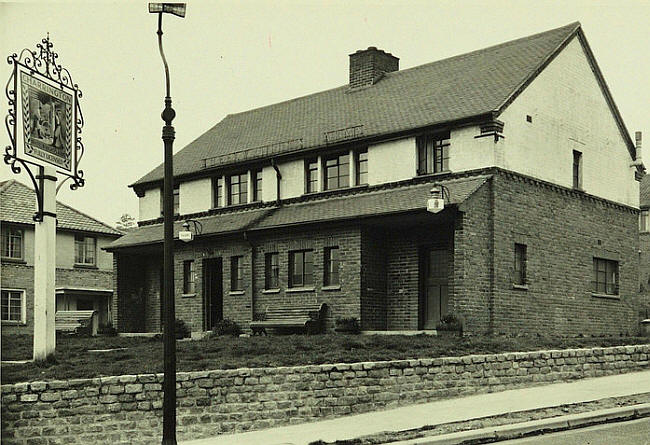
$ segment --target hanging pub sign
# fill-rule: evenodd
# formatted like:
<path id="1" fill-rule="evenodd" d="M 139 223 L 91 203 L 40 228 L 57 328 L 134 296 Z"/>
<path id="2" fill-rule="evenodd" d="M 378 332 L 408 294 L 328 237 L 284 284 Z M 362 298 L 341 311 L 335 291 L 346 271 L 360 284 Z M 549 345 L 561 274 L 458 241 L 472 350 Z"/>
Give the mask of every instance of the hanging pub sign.
<path id="1" fill-rule="evenodd" d="M 83 172 L 77 168 L 85 150 L 80 137 L 83 124 L 83 119 L 79 103 L 82 93 L 73 81 L 69 71 L 58 63 L 58 54 L 52 51 L 53 45 L 48 36 L 36 45 L 36 50 L 24 49 L 18 54 L 14 53 L 8 57 L 8 63 L 14 67 L 6 89 L 6 95 L 9 99 L 9 114 L 6 119 L 11 145 L 5 148 L 4 161 L 11 166 L 12 171 L 17 174 L 24 168 L 30 175 L 38 191 L 38 186 L 29 166 L 54 168 L 56 172 L 73 179 L 70 188 L 74 189 L 84 185 Z"/>

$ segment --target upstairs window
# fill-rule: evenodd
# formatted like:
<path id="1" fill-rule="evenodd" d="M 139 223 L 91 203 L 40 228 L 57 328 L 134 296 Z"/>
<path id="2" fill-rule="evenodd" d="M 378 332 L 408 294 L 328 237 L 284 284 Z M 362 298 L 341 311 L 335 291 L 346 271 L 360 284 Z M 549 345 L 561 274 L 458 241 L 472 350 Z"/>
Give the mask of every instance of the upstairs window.
<path id="1" fill-rule="evenodd" d="M 522 286 L 527 284 L 527 246 L 523 244 L 515 244 L 514 255 L 514 271 L 513 284 Z"/>
<path id="2" fill-rule="evenodd" d="M 248 176 L 246 172 L 239 174 L 229 176 L 229 182 L 228 186 L 229 190 L 228 197 L 229 195 L 229 205 L 246 204 L 248 201 Z"/>
<path id="3" fill-rule="evenodd" d="M 368 184 L 368 150 L 364 149 L 356 152 L 356 172 L 355 185 L 359 185 Z"/>
<path id="4" fill-rule="evenodd" d="M 418 162 L 418 175 L 437 173 L 449 170 L 449 156 L 450 136 L 448 132 L 444 134 L 425 135 L 417 138 Z"/>
<path id="5" fill-rule="evenodd" d="M 179 206 L 180 200 L 179 185 L 174 185 L 173 192 L 173 214 L 178 216 L 179 212 Z M 160 215 L 163 216 L 164 214 L 164 187 L 160 189 Z"/>
<path id="6" fill-rule="evenodd" d="M 318 159 L 311 159 L 306 161 L 305 166 L 305 173 L 306 193 L 312 193 L 318 191 Z"/>
<path id="7" fill-rule="evenodd" d="M 75 264 L 80 265 L 94 266 L 96 263 L 96 238 L 82 235 L 75 235 Z"/>
<path id="8" fill-rule="evenodd" d="M 582 153 L 574 150 L 573 153 L 573 188 L 577 189 L 581 189 L 582 185 Z"/>
<path id="9" fill-rule="evenodd" d="M 23 238 L 24 234 L 23 230 L 9 226 L 3 225 L 1 233 L 1 257 L 20 260 L 23 259 Z"/>
<path id="10" fill-rule="evenodd" d="M 332 190 L 340 188 L 349 187 L 350 183 L 350 176 L 349 153 L 345 153 L 334 157 L 326 158 L 324 162 L 325 162 L 326 190 Z"/>
<path id="11" fill-rule="evenodd" d="M 649 230 L 649 211 L 647 210 L 641 210 L 639 217 L 639 231 L 642 232 L 648 232 Z"/>
<path id="12" fill-rule="evenodd" d="M 619 271 L 619 266 L 617 261 L 598 258 L 593 258 L 593 292 L 596 293 L 608 295 L 618 295 Z"/>
<path id="13" fill-rule="evenodd" d="M 313 286 L 313 250 L 302 250 L 300 251 L 294 251 L 289 253 L 289 287 L 304 287 Z"/>
<path id="14" fill-rule="evenodd" d="M 340 265 L 339 252 L 339 247 L 329 247 L 325 249 L 324 266 L 324 286 L 335 286 L 340 284 L 339 263 Z"/>
<path id="15" fill-rule="evenodd" d="M 195 287 L 195 264 L 193 260 L 188 260 L 183 262 L 183 294 L 193 294 L 196 292 Z"/>
<path id="16" fill-rule="evenodd" d="M 243 291 L 243 271 L 242 256 L 232 256 L 231 259 L 231 291 Z"/>
<path id="17" fill-rule="evenodd" d="M 272 253 L 265 253 L 265 289 L 279 289 L 279 255 L 276 251 Z"/>
<path id="18" fill-rule="evenodd" d="M 223 207 L 224 203 L 224 177 L 213 178 L 213 208 Z"/>
<path id="19" fill-rule="evenodd" d="M 258 170 L 252 170 L 253 192 L 253 202 L 262 201 L 262 169 Z"/>

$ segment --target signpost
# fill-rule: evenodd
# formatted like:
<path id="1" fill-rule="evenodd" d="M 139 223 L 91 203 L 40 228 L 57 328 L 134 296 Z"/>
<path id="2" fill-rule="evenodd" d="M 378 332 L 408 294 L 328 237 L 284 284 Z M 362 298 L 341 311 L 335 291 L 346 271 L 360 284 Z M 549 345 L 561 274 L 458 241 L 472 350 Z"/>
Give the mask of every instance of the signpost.
<path id="1" fill-rule="evenodd" d="M 55 268 L 56 236 L 56 183 L 58 174 L 74 181 L 69 187 L 73 190 L 84 185 L 83 172 L 77 168 L 85 150 L 80 137 L 83 120 L 78 100 L 83 95 L 67 70 L 58 63 L 58 54 L 52 51 L 53 45 L 48 36 L 36 45 L 36 50 L 26 49 L 8 56 L 8 63 L 14 67 L 6 88 L 9 110 L 5 122 L 11 144 L 5 147 L 4 162 L 9 165 L 14 174 L 20 174 L 24 168 L 32 181 L 37 198 L 37 209 L 33 218 L 35 223 L 34 296 L 34 360 L 45 360 L 55 353 Z"/>

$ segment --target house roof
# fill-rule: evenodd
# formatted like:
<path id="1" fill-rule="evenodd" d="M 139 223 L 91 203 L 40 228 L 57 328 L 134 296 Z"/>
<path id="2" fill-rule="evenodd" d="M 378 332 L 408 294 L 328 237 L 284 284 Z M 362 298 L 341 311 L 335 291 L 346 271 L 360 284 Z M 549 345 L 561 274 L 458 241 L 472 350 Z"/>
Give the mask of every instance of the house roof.
<path id="1" fill-rule="evenodd" d="M 30 225 L 34 224 L 33 217 L 36 211 L 36 196 L 33 189 L 15 180 L 0 182 L 0 220 L 3 222 L 16 223 Z M 122 233 L 108 225 L 58 201 L 56 203 L 57 225 L 57 229 L 61 229 L 97 233 L 121 237 Z"/>
<path id="2" fill-rule="evenodd" d="M 579 21 L 566 26 L 465 54 L 400 71 L 388 73 L 377 83 L 369 87 L 352 90 L 347 85 L 272 105 L 228 116 L 174 155 L 174 176 L 188 175 L 214 167 L 324 146 L 333 139 L 345 134 L 365 138 L 377 137 L 437 125 L 443 125 L 491 114 L 498 115 L 575 35 L 581 34 Z M 151 186 L 164 178 L 162 164 L 131 185 L 137 189 Z M 600 73 L 596 71 L 603 88 L 608 92 Z M 617 119 L 623 124 L 611 101 Z"/>
<path id="3" fill-rule="evenodd" d="M 368 217 L 382 216 L 413 211 L 425 211 L 433 180 L 429 178 L 429 182 L 411 181 L 400 184 L 390 184 L 359 189 L 350 189 L 345 195 L 337 196 L 323 195 L 298 199 L 278 206 L 232 211 L 199 218 L 193 218 L 201 224 L 202 228 L 201 236 L 223 235 L 237 232 L 261 230 L 284 227 L 300 224 L 318 223 L 349 220 Z M 163 239 L 163 224 L 154 224 L 140 227 L 111 243 L 106 249 L 112 250 L 141 245 L 161 243 Z M 489 179 L 489 174 L 469 177 L 439 181 L 435 183 L 445 185 L 449 194 L 446 198 L 448 204 L 461 204 Z M 182 221 L 175 221 L 174 226 L 175 235 L 182 229 Z"/>

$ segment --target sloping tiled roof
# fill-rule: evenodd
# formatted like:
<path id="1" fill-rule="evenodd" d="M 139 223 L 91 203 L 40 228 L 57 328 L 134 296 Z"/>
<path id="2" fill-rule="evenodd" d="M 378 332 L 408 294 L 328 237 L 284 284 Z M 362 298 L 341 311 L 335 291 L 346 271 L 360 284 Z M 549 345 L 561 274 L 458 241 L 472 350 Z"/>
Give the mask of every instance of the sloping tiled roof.
<path id="1" fill-rule="evenodd" d="M 272 105 L 228 116 L 184 148 L 174 156 L 174 176 L 183 175 L 203 170 L 206 158 L 225 156 L 217 165 L 227 165 L 235 162 L 325 145 L 325 133 L 356 126 L 363 137 L 379 136 L 428 126 L 448 123 L 501 110 L 580 28 L 580 24 L 576 22 L 570 25 L 484 49 L 404 70 L 386 74 L 377 84 L 351 91 L 347 85 Z M 164 177 L 162 164 L 132 185 L 159 181 Z"/>
<path id="2" fill-rule="evenodd" d="M 0 183 L 0 220 L 3 222 L 9 222 L 32 225 L 34 224 L 33 217 L 36 211 L 36 196 L 33 190 L 27 186 L 15 180 L 10 180 Z M 110 235 L 121 236 L 121 232 L 83 213 L 57 201 L 56 205 L 57 221 L 57 228 L 71 230 L 98 233 Z"/>
<path id="3" fill-rule="evenodd" d="M 640 207 L 646 208 L 650 208 L 650 174 L 645 174 L 640 183 Z"/>
<path id="4" fill-rule="evenodd" d="M 356 191 L 350 195 L 335 197 L 322 196 L 317 199 L 286 204 L 280 206 L 226 213 L 194 219 L 202 224 L 202 236 L 218 235 L 247 230 L 253 231 L 287 226 L 297 224 L 317 223 L 386 215 L 426 209 L 426 203 L 433 183 L 428 182 L 394 187 L 377 187 Z M 110 244 L 107 249 L 111 250 L 140 245 L 160 243 L 163 238 L 163 224 L 142 226 Z M 436 182 L 447 187 L 449 194 L 447 203 L 452 204 L 460 204 L 486 182 L 490 176 L 481 175 L 477 176 Z M 177 235 L 182 226 L 182 221 L 176 221 L 173 232 Z"/>

